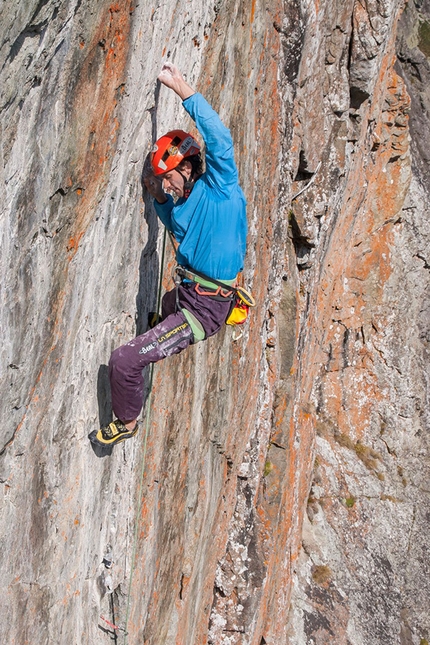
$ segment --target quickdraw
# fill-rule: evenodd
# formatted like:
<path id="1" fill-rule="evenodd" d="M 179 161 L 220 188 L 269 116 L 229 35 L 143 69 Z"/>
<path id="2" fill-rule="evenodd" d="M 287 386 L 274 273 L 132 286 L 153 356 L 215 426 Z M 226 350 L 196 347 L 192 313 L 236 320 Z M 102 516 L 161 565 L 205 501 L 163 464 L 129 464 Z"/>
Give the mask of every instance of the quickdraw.
<path id="1" fill-rule="evenodd" d="M 201 295 L 206 295 L 217 298 L 229 299 L 233 302 L 226 320 L 226 324 L 231 325 L 243 324 L 246 320 L 249 312 L 249 308 L 255 306 L 255 300 L 250 292 L 241 286 L 231 285 L 209 277 L 195 270 L 191 271 L 179 265 L 175 269 L 176 274 L 183 278 L 190 280 L 196 283 L 196 291 Z M 210 289 L 210 291 L 205 290 L 203 289 Z"/>
<path id="2" fill-rule="evenodd" d="M 102 615 L 100 615 L 100 619 L 104 621 L 112 630 L 117 631 L 121 631 L 125 633 L 125 635 L 128 635 L 128 633 L 124 627 L 119 626 L 115 625 L 107 619 Z"/>

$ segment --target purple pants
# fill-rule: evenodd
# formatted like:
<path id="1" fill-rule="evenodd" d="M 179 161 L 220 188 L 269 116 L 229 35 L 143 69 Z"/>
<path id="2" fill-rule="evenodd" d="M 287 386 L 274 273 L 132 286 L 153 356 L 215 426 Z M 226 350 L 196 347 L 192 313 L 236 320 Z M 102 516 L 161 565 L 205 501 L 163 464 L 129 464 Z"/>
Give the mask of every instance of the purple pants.
<path id="1" fill-rule="evenodd" d="M 121 421 L 130 421 L 136 418 L 140 412 L 143 404 L 144 381 L 142 371 L 147 365 L 181 352 L 194 342 L 193 333 L 181 309 L 185 309 L 193 314 L 202 325 L 206 338 L 217 333 L 224 323 L 230 308 L 231 300 L 219 301 L 209 296 L 203 296 L 195 292 L 195 283 L 183 283 L 178 289 L 179 312 L 176 305 L 176 289 L 166 293 L 162 301 L 162 321 L 152 329 L 113 351 L 109 363 L 109 370 L 113 411 Z"/>

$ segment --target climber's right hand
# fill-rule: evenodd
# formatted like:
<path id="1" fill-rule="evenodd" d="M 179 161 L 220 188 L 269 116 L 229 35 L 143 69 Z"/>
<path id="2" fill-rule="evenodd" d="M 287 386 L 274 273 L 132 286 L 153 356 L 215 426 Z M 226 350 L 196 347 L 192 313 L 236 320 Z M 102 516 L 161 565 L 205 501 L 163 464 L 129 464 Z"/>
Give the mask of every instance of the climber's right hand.
<path id="1" fill-rule="evenodd" d="M 151 173 L 146 175 L 143 179 L 145 185 L 149 193 L 160 203 L 165 203 L 167 200 L 167 196 L 163 189 L 163 182 L 162 178 L 158 177 Z"/>

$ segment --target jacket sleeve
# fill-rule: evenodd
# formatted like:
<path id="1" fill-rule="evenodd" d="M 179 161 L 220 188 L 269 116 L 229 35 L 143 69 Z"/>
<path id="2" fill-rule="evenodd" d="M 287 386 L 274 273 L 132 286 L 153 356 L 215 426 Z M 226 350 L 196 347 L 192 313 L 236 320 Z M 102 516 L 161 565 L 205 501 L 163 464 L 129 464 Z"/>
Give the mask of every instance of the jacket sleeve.
<path id="1" fill-rule="evenodd" d="M 233 189 L 238 183 L 238 174 L 234 158 L 233 141 L 229 130 L 222 122 L 218 115 L 200 93 L 196 93 L 183 101 L 184 108 L 195 122 L 205 144 L 206 176 L 209 184 L 228 197 Z"/>
<path id="2" fill-rule="evenodd" d="M 166 228 L 170 231 L 172 231 L 172 222 L 171 218 L 172 210 L 174 206 L 174 202 L 171 195 L 167 195 L 167 200 L 165 203 L 161 204 L 154 199 L 154 206 L 157 214 L 160 219 Z"/>

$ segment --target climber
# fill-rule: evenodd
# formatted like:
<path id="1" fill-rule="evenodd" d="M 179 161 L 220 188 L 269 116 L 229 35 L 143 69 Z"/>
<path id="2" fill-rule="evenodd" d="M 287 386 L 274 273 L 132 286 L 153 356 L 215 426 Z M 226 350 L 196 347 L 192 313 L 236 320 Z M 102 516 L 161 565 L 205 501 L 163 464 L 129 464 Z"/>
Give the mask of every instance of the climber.
<path id="1" fill-rule="evenodd" d="M 109 365 L 113 411 L 118 419 L 89 435 L 92 442 L 104 445 L 113 445 L 134 436 L 138 430 L 137 418 L 142 408 L 144 384 L 142 373 L 144 367 L 183 350 L 193 343 L 207 338 L 218 332 L 225 322 L 231 307 L 231 290 L 227 287 L 235 285 L 237 275 L 243 268 L 247 231 L 245 198 L 239 185 L 231 135 L 216 113 L 202 96 L 191 88 L 175 65 L 166 62 L 157 78 L 161 83 L 172 90 L 181 98 L 185 109 L 194 121 L 205 143 L 205 172 L 199 143 L 192 135 L 180 130 L 169 132 L 155 142 L 151 158 L 152 170 L 143 180 L 153 199 L 158 217 L 174 237 L 177 244 L 176 259 L 182 269 L 182 277 L 174 290 L 165 293 L 162 302 L 161 321 L 148 331 L 115 350 L 112 354 Z M 224 289 L 210 279 L 222 282 Z"/>

